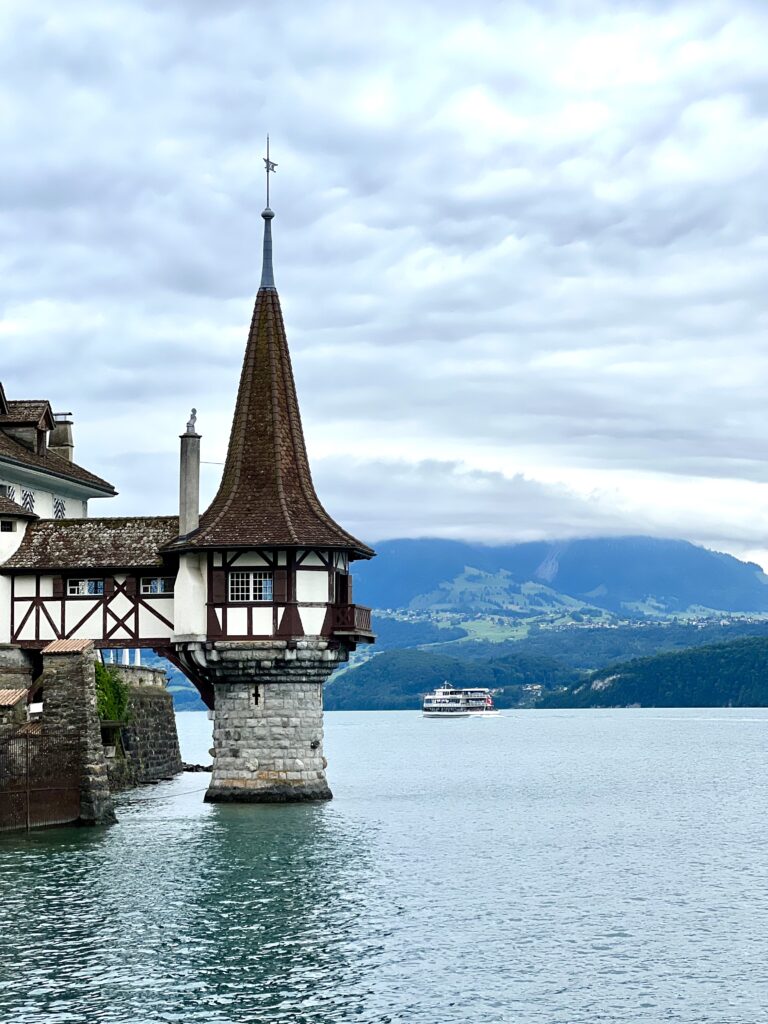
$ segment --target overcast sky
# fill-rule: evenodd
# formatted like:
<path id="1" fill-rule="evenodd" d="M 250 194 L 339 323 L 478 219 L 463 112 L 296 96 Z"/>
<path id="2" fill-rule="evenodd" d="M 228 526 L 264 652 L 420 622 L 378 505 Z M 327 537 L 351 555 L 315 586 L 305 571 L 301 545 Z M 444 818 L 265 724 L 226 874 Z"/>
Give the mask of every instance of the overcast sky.
<path id="1" fill-rule="evenodd" d="M 0 7 L 1 378 L 10 398 L 45 397 L 76 416 L 76 460 L 116 483 L 119 499 L 93 503 L 94 515 L 175 511 L 178 436 L 195 404 L 207 462 L 222 462 L 260 263 L 263 134 L 272 136 L 275 266 L 317 488 L 329 511 L 363 539 L 433 535 L 496 541 L 627 533 L 680 537 L 768 562 L 768 297 L 768 61 L 768 4 L 742 2 L 462 2 L 263 0 L 66 1 L 6 0 Z M 207 465 L 204 500 L 213 495 L 220 466 Z"/>

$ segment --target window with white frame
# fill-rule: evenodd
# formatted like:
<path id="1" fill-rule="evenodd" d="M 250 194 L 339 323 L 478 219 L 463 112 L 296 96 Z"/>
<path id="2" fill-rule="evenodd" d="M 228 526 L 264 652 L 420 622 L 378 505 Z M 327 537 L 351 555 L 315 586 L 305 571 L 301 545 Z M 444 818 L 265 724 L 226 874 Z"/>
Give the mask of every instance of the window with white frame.
<path id="1" fill-rule="evenodd" d="M 229 602 L 268 602 L 273 600 L 273 582 L 272 573 L 268 571 L 255 570 L 253 571 L 234 571 L 229 573 L 228 580 Z"/>
<path id="2" fill-rule="evenodd" d="M 53 518 L 57 520 L 65 519 L 66 515 L 66 502 L 64 498 L 59 496 L 54 496 L 53 503 Z"/>
<path id="3" fill-rule="evenodd" d="M 32 490 L 22 489 L 21 494 L 21 505 L 28 513 L 34 513 L 35 503 L 35 495 Z"/>
<path id="4" fill-rule="evenodd" d="M 174 590 L 174 579 L 171 577 L 154 577 L 150 578 L 141 578 L 141 595 L 164 594 L 172 594 Z"/>
<path id="5" fill-rule="evenodd" d="M 67 596 L 96 596 L 103 595 L 104 591 L 104 579 L 69 579 L 67 582 Z"/>

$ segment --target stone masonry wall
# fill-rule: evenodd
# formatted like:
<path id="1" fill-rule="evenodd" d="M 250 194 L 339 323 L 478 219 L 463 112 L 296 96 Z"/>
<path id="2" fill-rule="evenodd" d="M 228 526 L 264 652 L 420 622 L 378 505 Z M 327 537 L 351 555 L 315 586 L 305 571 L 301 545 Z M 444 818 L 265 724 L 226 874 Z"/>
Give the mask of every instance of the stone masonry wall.
<path id="1" fill-rule="evenodd" d="M 293 648 L 280 641 L 219 642 L 209 654 L 209 668 L 215 687 L 214 740 L 214 768 L 206 801 L 274 802 L 330 799 L 332 795 L 326 779 L 322 742 L 323 734 L 322 685 L 339 662 L 347 659 L 347 652 L 342 648 L 333 648 L 325 641 L 298 641 Z"/>
<path id="2" fill-rule="evenodd" d="M 32 681 L 32 664 L 30 658 L 22 649 L 8 645 L 0 645 L 0 689 L 13 688 L 30 688 Z"/>
<path id="3" fill-rule="evenodd" d="M 126 725 L 121 728 L 121 737 L 125 756 L 108 759 L 110 785 L 114 791 L 169 779 L 182 771 L 182 767 L 172 697 L 166 688 L 166 676 L 162 670 L 130 666 L 118 666 L 121 677 L 129 684 L 129 699 Z"/>
<path id="4" fill-rule="evenodd" d="M 79 754 L 81 821 L 86 824 L 105 824 L 115 821 L 97 711 L 93 645 L 84 643 L 82 651 L 45 654 L 43 660 L 43 672 L 39 680 L 43 688 L 44 700 L 43 730 L 62 737 L 71 736 L 78 744 Z"/>

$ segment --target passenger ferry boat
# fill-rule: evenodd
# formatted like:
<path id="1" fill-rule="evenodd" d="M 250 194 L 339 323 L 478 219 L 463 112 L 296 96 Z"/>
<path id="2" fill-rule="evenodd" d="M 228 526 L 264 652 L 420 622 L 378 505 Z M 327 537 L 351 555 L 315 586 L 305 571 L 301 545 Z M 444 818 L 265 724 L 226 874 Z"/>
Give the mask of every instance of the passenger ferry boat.
<path id="1" fill-rule="evenodd" d="M 473 688 L 461 689 L 453 688 L 447 681 L 441 686 L 424 696 L 422 710 L 423 716 L 430 718 L 487 717 L 500 716 L 500 711 L 494 707 L 491 691 L 485 688 Z"/>

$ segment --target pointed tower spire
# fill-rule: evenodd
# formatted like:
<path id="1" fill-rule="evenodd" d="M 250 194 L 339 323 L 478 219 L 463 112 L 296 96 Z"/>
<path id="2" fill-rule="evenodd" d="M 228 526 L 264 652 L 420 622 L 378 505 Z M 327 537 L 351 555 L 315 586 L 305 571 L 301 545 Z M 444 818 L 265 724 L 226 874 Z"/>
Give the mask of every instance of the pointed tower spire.
<path id="1" fill-rule="evenodd" d="M 265 220 L 263 273 L 253 311 L 225 465 L 219 490 L 201 519 L 198 530 L 172 544 L 175 549 L 213 548 L 304 547 L 343 548 L 353 557 L 371 558 L 374 552 L 338 525 L 323 507 L 315 492 L 310 470 L 280 303 L 273 279 L 271 225 L 274 214 L 268 205 L 261 215 Z M 267 182 L 277 166 L 266 157 Z"/>
<path id="2" fill-rule="evenodd" d="M 270 206 L 270 174 L 276 172 L 277 163 L 270 160 L 269 135 L 267 135 L 267 154 L 264 159 L 266 175 L 266 206 L 262 213 L 264 221 L 263 258 L 260 288 L 275 288 L 272 258 L 272 245 L 271 222 L 275 215 Z"/>
<path id="3" fill-rule="evenodd" d="M 260 286 L 261 289 L 275 289 L 272 255 L 272 243 L 271 222 L 275 215 L 271 209 L 267 206 L 262 213 L 264 220 L 263 254 L 262 271 Z"/>

